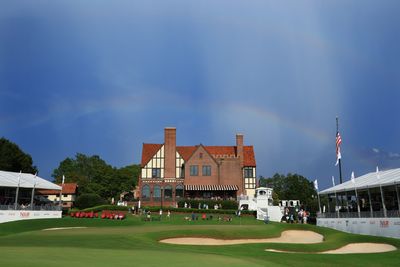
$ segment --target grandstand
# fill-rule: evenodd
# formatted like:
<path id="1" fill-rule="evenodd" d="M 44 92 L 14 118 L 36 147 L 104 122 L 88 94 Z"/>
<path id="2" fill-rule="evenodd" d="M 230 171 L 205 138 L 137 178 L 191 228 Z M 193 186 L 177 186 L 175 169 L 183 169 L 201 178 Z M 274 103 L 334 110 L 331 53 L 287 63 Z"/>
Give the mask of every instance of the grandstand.
<path id="1" fill-rule="evenodd" d="M 326 212 L 318 213 L 317 221 L 317 225 L 333 228 L 347 232 L 400 238 L 400 168 L 388 170 L 373 172 L 360 176 L 343 183 L 324 190 L 319 193 L 321 197 L 326 195 L 327 201 L 321 204 L 325 206 L 322 210 Z"/>
<path id="2" fill-rule="evenodd" d="M 35 196 L 35 191 L 39 189 L 44 189 L 61 190 L 61 187 L 50 182 L 36 175 L 28 173 L 21 173 L 5 171 L 0 171 L 0 223 L 10 221 L 26 219 L 53 218 L 61 218 L 61 210 L 59 206 L 55 206 L 52 202 L 40 196 Z"/>

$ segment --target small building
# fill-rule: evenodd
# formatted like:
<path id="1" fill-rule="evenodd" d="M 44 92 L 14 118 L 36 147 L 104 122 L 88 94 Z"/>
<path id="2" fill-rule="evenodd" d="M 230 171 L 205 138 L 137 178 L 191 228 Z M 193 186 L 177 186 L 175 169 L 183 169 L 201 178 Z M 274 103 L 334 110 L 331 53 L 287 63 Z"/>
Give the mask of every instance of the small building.
<path id="1" fill-rule="evenodd" d="M 232 199 L 236 200 L 237 196 L 244 195 L 254 196 L 256 185 L 256 163 L 253 146 L 244 146 L 244 137 L 241 133 L 236 135 L 236 146 L 206 146 L 201 144 L 193 146 L 176 146 L 176 129 L 169 127 L 164 129 L 164 143 L 160 144 L 143 144 L 141 166 L 141 174 L 139 178 L 139 197 L 142 205 L 161 206 L 175 206 L 179 200 L 183 198 L 190 199 Z"/>
<path id="2" fill-rule="evenodd" d="M 62 186 L 61 199 L 63 208 L 70 208 L 74 207 L 74 203 L 76 199 L 78 192 L 78 187 L 77 183 L 64 183 Z M 57 202 L 57 204 L 60 200 L 60 191 L 58 190 L 39 190 L 37 195 L 41 195 L 49 200 L 53 202 Z M 61 183 L 57 185 L 61 186 Z"/>

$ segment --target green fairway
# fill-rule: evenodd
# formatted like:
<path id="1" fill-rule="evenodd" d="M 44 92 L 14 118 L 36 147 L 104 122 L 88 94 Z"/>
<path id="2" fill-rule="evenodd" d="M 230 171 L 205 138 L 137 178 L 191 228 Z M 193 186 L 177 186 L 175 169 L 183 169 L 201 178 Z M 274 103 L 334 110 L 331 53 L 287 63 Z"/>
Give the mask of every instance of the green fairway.
<path id="1" fill-rule="evenodd" d="M 174 215 L 171 220 L 144 222 L 139 217 L 129 216 L 125 221 L 115 221 L 96 219 L 76 219 L 67 217 L 62 219 L 22 221 L 0 224 L 0 266 L 158 266 L 337 266 L 341 265 L 352 266 L 400 266 L 400 250 L 385 253 L 367 254 L 326 255 L 312 253 L 340 247 L 348 243 L 363 242 L 388 243 L 400 249 L 400 240 L 396 239 L 347 234 L 333 230 L 309 225 L 295 225 L 274 223 L 265 224 L 250 217 L 236 218 L 231 222 L 222 222 L 217 220 L 207 221 L 185 221 L 182 215 Z M 220 246 L 197 246 L 162 244 L 157 241 L 168 237 L 197 236 L 205 236 L 225 239 L 244 238 L 263 238 L 279 236 L 282 231 L 292 229 L 312 230 L 324 235 L 324 243 L 309 245 L 268 243 Z M 311 252 L 311 253 L 283 253 L 265 252 L 266 248 L 294 251 Z M 54 227 L 88 227 L 77 229 L 69 229 L 50 231 L 41 230 Z"/>

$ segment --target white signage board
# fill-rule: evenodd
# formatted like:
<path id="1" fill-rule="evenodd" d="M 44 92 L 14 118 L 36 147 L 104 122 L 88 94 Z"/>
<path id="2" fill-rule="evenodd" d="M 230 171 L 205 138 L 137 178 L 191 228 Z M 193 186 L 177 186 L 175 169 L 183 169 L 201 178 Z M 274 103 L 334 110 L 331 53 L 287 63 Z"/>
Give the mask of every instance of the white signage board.
<path id="1" fill-rule="evenodd" d="M 326 227 L 350 233 L 389 237 L 396 238 L 400 238 L 400 218 L 317 218 L 317 226 Z"/>
<path id="2" fill-rule="evenodd" d="M 42 211 L 20 210 L 0 210 L 0 223 L 4 223 L 5 222 L 21 220 L 34 219 L 40 219 L 57 218 L 61 218 L 62 216 L 62 212 L 60 211 Z"/>

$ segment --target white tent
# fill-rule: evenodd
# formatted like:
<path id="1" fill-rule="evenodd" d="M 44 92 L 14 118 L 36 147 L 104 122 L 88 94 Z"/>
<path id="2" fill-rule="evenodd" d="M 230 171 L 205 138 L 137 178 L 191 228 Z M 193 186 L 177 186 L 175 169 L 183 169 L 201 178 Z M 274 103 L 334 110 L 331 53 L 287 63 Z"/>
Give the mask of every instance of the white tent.
<path id="1" fill-rule="evenodd" d="M 11 172 L 5 171 L 0 171 L 0 187 L 14 187 L 14 188 L 18 187 L 19 176 L 20 178 L 20 188 L 33 188 L 35 182 L 35 188 L 40 189 L 44 189 L 61 190 L 61 186 L 59 186 L 44 179 L 38 176 L 37 175 L 35 180 L 35 175 L 28 173 Z"/>
<path id="2" fill-rule="evenodd" d="M 392 169 L 384 171 L 379 171 L 377 176 L 377 172 L 372 172 L 355 178 L 354 183 L 350 180 L 338 185 L 328 188 L 318 193 L 322 194 L 330 194 L 348 191 L 352 191 L 356 189 L 358 190 L 360 189 L 375 188 L 381 186 L 386 186 L 400 184 L 400 168 Z M 378 177 L 379 174 L 379 179 Z"/>

